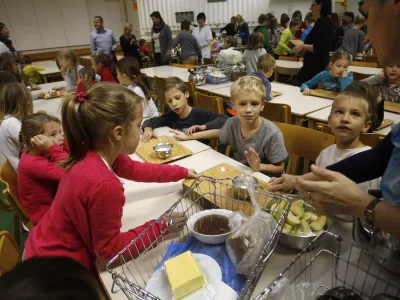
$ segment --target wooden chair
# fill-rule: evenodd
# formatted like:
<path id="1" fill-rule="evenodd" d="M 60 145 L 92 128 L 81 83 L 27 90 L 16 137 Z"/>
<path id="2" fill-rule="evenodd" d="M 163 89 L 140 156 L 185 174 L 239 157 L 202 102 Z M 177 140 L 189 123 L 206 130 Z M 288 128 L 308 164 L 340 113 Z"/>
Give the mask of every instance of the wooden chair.
<path id="1" fill-rule="evenodd" d="M 298 68 L 292 68 L 282 67 L 276 66 L 275 70 L 275 74 L 274 81 L 278 81 L 279 77 L 279 74 L 283 75 L 292 76 L 290 77 L 295 76 L 299 73 L 300 69 Z"/>
<path id="2" fill-rule="evenodd" d="M 354 66 L 363 67 L 376 68 L 377 68 L 378 64 L 377 63 L 369 62 L 360 62 L 354 61 L 349 65 Z"/>
<path id="3" fill-rule="evenodd" d="M 286 171 L 288 174 L 297 175 L 297 158 L 301 157 L 315 162 L 317 158 L 322 150 L 333 144 L 335 140 L 334 136 L 315 130 L 299 126 L 283 123 L 275 122 L 282 132 L 284 139 L 286 149 L 290 156 L 288 165 Z M 303 170 L 303 174 L 309 172 L 308 163 Z M 293 155 L 297 156 L 293 160 Z"/>
<path id="4" fill-rule="evenodd" d="M 22 254 L 20 249 L 13 236 L 7 231 L 0 231 L 0 276 L 9 271 L 15 268 L 17 264 L 21 262 Z"/>
<path id="5" fill-rule="evenodd" d="M 371 76 L 372 75 L 370 75 L 356 72 L 352 72 L 354 81 L 360 81 L 365 79 Z"/>
<path id="6" fill-rule="evenodd" d="M 18 218 L 14 220 L 14 227 L 15 231 L 14 234 L 18 244 L 19 242 L 19 224 L 21 220 L 28 230 L 32 230 L 34 226 L 25 211 L 21 202 L 17 195 L 17 175 L 8 161 L 7 160 L 1 169 L 0 174 L 0 180 L 4 183 L 6 187 L 3 191 L 3 195 L 9 207 L 15 214 Z M 7 204 L 2 203 L 2 206 Z"/>
<path id="7" fill-rule="evenodd" d="M 298 57 L 296 56 L 279 56 L 279 60 L 292 61 L 298 61 Z"/>
<path id="8" fill-rule="evenodd" d="M 172 64 L 173 67 L 175 67 L 187 69 L 193 69 L 197 66 L 196 65 L 186 64 Z"/>
<path id="9" fill-rule="evenodd" d="M 210 96 L 202 94 L 196 91 L 196 95 L 197 107 L 212 111 L 213 112 L 221 114 L 224 114 L 223 101 L 221 97 L 215 96 Z"/>
<path id="10" fill-rule="evenodd" d="M 165 112 L 165 100 L 164 89 L 166 85 L 166 79 L 155 76 L 154 77 L 156 83 L 158 94 L 158 96 L 157 105 L 160 110 L 161 114 L 164 114 Z"/>
<path id="11" fill-rule="evenodd" d="M 194 82 L 195 81 L 189 81 L 187 84 L 189 92 L 190 97 L 192 97 L 193 103 L 188 102 L 190 103 L 188 104 L 196 107 L 198 107 L 196 91 L 196 86 Z"/>
<path id="12" fill-rule="evenodd" d="M 271 121 L 275 122 L 286 123 L 290 124 L 291 122 L 291 108 L 289 105 L 285 104 L 266 102 L 265 102 L 263 111 L 261 112 L 261 116 Z"/>

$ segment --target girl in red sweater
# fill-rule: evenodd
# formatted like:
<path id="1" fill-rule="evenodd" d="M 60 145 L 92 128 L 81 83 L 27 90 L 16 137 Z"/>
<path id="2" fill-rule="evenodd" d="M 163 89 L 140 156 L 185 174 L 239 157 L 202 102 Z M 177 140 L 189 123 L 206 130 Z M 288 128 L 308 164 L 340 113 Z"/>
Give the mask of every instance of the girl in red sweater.
<path id="1" fill-rule="evenodd" d="M 36 113 L 23 119 L 20 134 L 20 143 L 22 152 L 18 169 L 18 194 L 26 212 L 34 225 L 38 224 L 50 207 L 57 192 L 59 182 L 65 170 L 56 164 L 67 158 L 68 154 L 63 149 L 64 138 L 62 132 L 60 119 L 43 113 Z"/>
<path id="2" fill-rule="evenodd" d="M 26 258 L 37 256 L 66 256 L 76 260 L 85 266 L 93 269 L 96 258 L 109 260 L 147 228 L 152 227 L 142 238 L 137 248 L 133 245 L 130 252 L 134 255 L 141 251 L 165 231 L 167 225 L 165 220 L 156 221 L 152 220 L 143 225 L 121 233 L 121 221 L 125 200 L 123 184 L 120 178 L 144 182 L 168 182 L 197 177 L 195 171 L 176 166 L 141 163 L 131 160 L 128 155 L 133 154 L 139 142 L 141 130 L 142 114 L 141 99 L 133 92 L 120 85 L 101 82 L 92 87 L 87 95 L 78 94 L 64 100 L 62 107 L 62 123 L 70 150 L 70 156 L 62 165 L 67 169 L 60 182 L 56 196 L 50 208 L 41 221 L 30 233 L 26 245 Z M 186 218 L 173 213 L 174 225 L 170 230 L 179 230 Z"/>
<path id="3" fill-rule="evenodd" d="M 116 74 L 113 74 L 110 57 L 103 53 L 97 53 L 91 55 L 91 61 L 93 70 L 101 77 L 101 81 L 114 82 L 116 82 L 115 77 L 116 79 Z"/>
<path id="4" fill-rule="evenodd" d="M 77 86 L 77 93 L 82 92 L 87 92 L 93 85 L 97 83 L 95 78 L 96 74 L 94 70 L 92 68 L 88 67 L 82 67 L 78 72 L 78 81 L 79 79 Z"/>

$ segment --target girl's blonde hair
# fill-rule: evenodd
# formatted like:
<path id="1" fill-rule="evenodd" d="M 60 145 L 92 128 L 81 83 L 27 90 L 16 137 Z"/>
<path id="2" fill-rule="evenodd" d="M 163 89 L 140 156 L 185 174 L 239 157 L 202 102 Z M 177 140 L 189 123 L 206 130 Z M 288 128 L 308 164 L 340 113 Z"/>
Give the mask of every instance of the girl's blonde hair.
<path id="1" fill-rule="evenodd" d="M 89 90 L 92 85 L 92 82 L 95 81 L 95 77 L 96 75 L 93 69 L 89 67 L 84 67 L 80 69 L 78 73 L 79 73 L 79 78 L 84 81 L 85 85 L 85 91 Z"/>
<path id="2" fill-rule="evenodd" d="M 236 17 L 236 18 L 238 22 L 238 24 L 243 24 L 245 21 L 242 15 L 238 14 Z"/>
<path id="3" fill-rule="evenodd" d="M 77 65 L 78 67 L 78 59 L 75 53 L 71 50 L 61 50 L 57 55 L 57 63 L 61 59 L 69 60 L 71 62 L 71 66 L 68 68 L 61 67 L 60 70 L 62 75 L 65 76 L 65 75 L 69 68 L 70 72 L 71 70 L 73 80 L 74 80 L 75 85 L 77 84 L 78 80 Z"/>
<path id="4" fill-rule="evenodd" d="M 338 50 L 332 55 L 330 61 L 333 63 L 341 59 L 345 59 L 351 62 L 351 57 L 350 53 L 344 50 Z"/>
<path id="5" fill-rule="evenodd" d="M 265 100 L 266 89 L 264 85 L 260 79 L 254 76 L 245 76 L 240 78 L 233 83 L 231 87 L 231 95 L 232 101 L 235 101 L 235 99 L 239 94 L 243 93 L 247 94 L 254 93 L 263 101 Z"/>
<path id="6" fill-rule="evenodd" d="M 43 134 L 45 125 L 51 122 L 55 122 L 61 124 L 61 121 L 57 118 L 53 116 L 49 115 L 45 113 L 36 113 L 31 115 L 27 116 L 22 120 L 21 129 L 19 136 L 20 145 L 21 151 L 30 150 L 32 147 L 31 140 L 35 135 Z"/>
<path id="7" fill-rule="evenodd" d="M 16 82 L 12 82 L 14 83 L 9 83 L 3 86 L 0 91 L 0 125 L 6 115 L 10 115 L 20 120 L 29 115 L 33 113 L 33 106 L 31 93 L 23 84 Z"/>
<path id="8" fill-rule="evenodd" d="M 254 50 L 258 49 L 263 48 L 264 35 L 262 33 L 258 32 L 253 32 L 250 36 L 248 44 L 246 49 L 249 50 Z"/>
<path id="9" fill-rule="evenodd" d="M 85 157 L 89 150 L 92 150 L 97 142 L 108 141 L 108 130 L 119 125 L 124 126 L 128 132 L 131 128 L 130 124 L 135 120 L 137 104 L 141 101 L 139 96 L 123 86 L 107 82 L 100 82 L 89 89 L 88 94 L 84 96 L 74 95 L 64 99 L 62 106 L 62 124 L 68 143 L 70 150 L 70 154 L 68 159 L 62 163 L 62 166 L 68 169 Z"/>
<path id="10" fill-rule="evenodd" d="M 130 34 L 128 34 L 128 32 L 127 27 L 128 29 L 131 25 L 131 23 L 127 22 L 124 24 L 123 33 L 123 35 L 127 38 L 131 37 L 130 36 Z"/>

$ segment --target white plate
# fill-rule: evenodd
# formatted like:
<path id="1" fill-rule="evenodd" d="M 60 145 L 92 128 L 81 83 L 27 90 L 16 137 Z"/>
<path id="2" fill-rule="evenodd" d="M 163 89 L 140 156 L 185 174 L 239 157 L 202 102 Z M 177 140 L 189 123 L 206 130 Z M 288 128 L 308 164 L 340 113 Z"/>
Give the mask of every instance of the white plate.
<path id="1" fill-rule="evenodd" d="M 217 262 L 212 258 L 203 254 L 193 253 L 193 256 L 197 263 L 205 281 L 205 285 L 204 287 L 181 299 L 184 300 L 212 300 L 218 292 L 222 281 L 222 272 Z M 164 265 L 153 273 L 146 286 L 145 290 L 158 297 L 163 300 L 167 300 L 174 299 L 172 293 L 165 270 Z"/>

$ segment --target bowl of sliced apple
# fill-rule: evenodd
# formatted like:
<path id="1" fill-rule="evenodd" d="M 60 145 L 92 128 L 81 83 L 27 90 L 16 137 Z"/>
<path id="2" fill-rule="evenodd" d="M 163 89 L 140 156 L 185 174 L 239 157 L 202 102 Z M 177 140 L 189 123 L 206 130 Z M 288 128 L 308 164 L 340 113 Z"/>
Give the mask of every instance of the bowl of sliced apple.
<path id="1" fill-rule="evenodd" d="M 295 250 L 303 250 L 312 242 L 314 238 L 323 232 L 331 230 L 332 223 L 332 219 L 319 213 L 307 202 L 300 198 L 292 202 L 279 239 L 279 243 L 283 246 Z M 279 203 L 273 203 L 268 210 L 273 214 L 274 218 L 278 221 L 286 207 L 287 203 L 283 201 Z"/>

